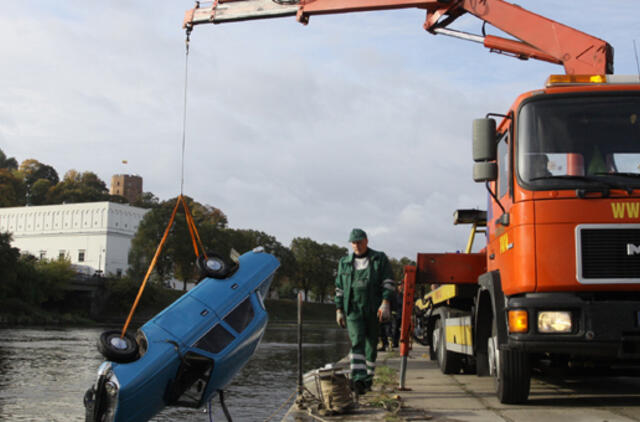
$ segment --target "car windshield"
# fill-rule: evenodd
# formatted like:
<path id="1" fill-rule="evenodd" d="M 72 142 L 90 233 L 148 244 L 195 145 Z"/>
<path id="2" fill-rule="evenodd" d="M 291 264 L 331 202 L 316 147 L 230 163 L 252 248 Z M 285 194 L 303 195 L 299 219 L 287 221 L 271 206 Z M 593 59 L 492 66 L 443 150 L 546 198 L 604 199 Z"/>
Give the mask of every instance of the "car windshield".
<path id="1" fill-rule="evenodd" d="M 552 189 L 593 188 L 620 188 L 625 189 L 640 188 L 640 96 L 608 94 L 588 97 L 584 95 L 560 98 L 533 100 L 522 106 L 518 120 L 517 141 L 517 169 L 519 181 L 526 187 L 537 190 Z"/>

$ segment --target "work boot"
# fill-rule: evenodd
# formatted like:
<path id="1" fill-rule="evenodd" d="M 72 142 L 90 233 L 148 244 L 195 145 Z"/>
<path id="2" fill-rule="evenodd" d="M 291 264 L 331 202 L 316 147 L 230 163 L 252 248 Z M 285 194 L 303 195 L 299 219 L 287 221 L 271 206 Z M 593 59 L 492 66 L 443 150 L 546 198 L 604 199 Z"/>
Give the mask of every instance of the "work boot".
<path id="1" fill-rule="evenodd" d="M 356 380 L 352 382 L 352 390 L 354 391 L 359 395 L 364 395 L 367 391 L 365 383 L 363 380 Z"/>

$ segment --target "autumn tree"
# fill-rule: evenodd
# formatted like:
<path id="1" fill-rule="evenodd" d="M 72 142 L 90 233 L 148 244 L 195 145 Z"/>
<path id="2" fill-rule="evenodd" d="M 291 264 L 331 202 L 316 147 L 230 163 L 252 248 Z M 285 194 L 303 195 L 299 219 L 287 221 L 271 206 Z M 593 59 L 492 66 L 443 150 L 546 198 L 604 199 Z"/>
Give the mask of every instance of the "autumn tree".
<path id="1" fill-rule="evenodd" d="M 21 177 L 25 185 L 26 191 L 26 205 L 41 205 L 46 203 L 46 198 L 49 191 L 52 187 L 59 183 L 59 177 L 57 171 L 51 166 L 42 163 L 34 159 L 27 159 L 22 162 L 19 167 L 17 173 L 18 177 Z"/>
<path id="2" fill-rule="evenodd" d="M 5 168 L 0 168 L 0 207 L 10 207 L 25 206 L 26 188 L 24 182 L 19 178 L 15 176 L 12 172 Z"/>
<path id="3" fill-rule="evenodd" d="M 86 171 L 81 173 L 75 170 L 69 170 L 65 175 L 62 181 L 50 189 L 47 198 L 47 203 L 51 204 L 88 202 L 105 201 L 109 200 L 109 194 L 105 182 L 100 179 L 94 172 Z"/>

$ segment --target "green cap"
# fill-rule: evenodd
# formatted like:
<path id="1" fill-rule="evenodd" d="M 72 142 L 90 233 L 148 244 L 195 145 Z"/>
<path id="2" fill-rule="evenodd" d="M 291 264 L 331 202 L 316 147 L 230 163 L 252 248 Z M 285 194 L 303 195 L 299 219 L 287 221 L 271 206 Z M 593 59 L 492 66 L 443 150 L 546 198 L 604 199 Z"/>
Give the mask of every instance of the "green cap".
<path id="1" fill-rule="evenodd" d="M 363 229 L 355 228 L 351 231 L 349 238 L 349 242 L 356 242 L 365 239 L 367 239 L 367 236 Z"/>

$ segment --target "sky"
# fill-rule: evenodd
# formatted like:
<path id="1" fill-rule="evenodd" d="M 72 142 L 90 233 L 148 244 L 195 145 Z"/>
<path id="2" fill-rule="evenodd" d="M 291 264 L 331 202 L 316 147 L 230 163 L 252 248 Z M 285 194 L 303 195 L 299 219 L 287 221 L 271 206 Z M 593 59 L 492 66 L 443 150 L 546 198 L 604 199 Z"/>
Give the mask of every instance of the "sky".
<path id="1" fill-rule="evenodd" d="M 541 88 L 549 74 L 563 73 L 562 66 L 532 61 L 522 61 L 489 52 L 482 45 L 424 32 L 424 11 L 412 9 L 312 17 L 307 27 L 290 18 L 195 27 L 191 37 L 188 74 L 185 144 L 184 194 L 220 209 L 227 215 L 230 227 L 265 231 L 287 246 L 294 237 L 309 237 L 318 242 L 348 246 L 348 233 L 354 226 L 367 230 L 370 246 L 396 258 L 415 257 L 418 252 L 453 252 L 465 248 L 469 226 L 453 226 L 453 212 L 460 208 L 486 209 L 487 195 L 484 185 L 472 181 L 471 121 L 489 112 L 504 113 L 520 93 Z M 181 27 L 184 11 L 193 7 L 193 1 L 26 1 L 0 3 L 0 149 L 20 162 L 31 157 L 54 167 L 62 177 L 68 170 L 93 171 L 108 184 L 113 174 L 137 174 L 143 177 L 145 189 L 165 201 L 180 194 L 185 70 L 185 34 Z M 638 74 L 633 41 L 640 47 L 640 3 L 636 0 L 580 1 L 521 0 L 518 5 L 607 41 L 615 48 L 615 73 Z M 481 20 L 466 15 L 450 27 L 480 34 Z M 488 26 L 487 33 L 505 35 Z"/>

